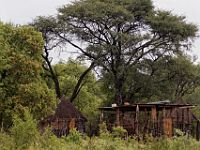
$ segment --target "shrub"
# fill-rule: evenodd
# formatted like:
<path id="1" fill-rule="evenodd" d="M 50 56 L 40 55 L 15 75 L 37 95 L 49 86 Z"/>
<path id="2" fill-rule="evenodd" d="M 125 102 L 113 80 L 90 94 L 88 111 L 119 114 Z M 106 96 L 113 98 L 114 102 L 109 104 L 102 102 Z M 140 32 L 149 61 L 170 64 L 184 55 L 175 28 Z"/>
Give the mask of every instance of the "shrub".
<path id="1" fill-rule="evenodd" d="M 37 124 L 36 119 L 35 121 L 27 110 L 24 113 L 24 118 L 22 119 L 18 118 L 20 117 L 15 117 L 14 122 L 14 124 L 10 131 L 11 131 L 11 135 L 13 138 L 16 149 L 27 149 L 31 144 L 36 142 L 38 137 L 39 137 L 39 133 L 37 129 Z"/>
<path id="2" fill-rule="evenodd" d="M 83 135 L 78 131 L 74 128 L 75 129 L 71 129 L 68 136 L 65 138 L 67 141 L 67 142 L 71 142 L 75 144 L 81 144 L 82 139 Z"/>
<path id="3" fill-rule="evenodd" d="M 113 127 L 112 131 L 112 135 L 115 137 L 122 138 L 126 138 L 128 133 L 127 133 L 126 129 L 123 129 L 125 128 L 118 126 L 120 127 Z"/>
<path id="4" fill-rule="evenodd" d="M 13 138 L 9 135 L 5 133 L 1 133 L 0 131 L 0 149 L 3 150 L 10 150 L 15 148 Z"/>

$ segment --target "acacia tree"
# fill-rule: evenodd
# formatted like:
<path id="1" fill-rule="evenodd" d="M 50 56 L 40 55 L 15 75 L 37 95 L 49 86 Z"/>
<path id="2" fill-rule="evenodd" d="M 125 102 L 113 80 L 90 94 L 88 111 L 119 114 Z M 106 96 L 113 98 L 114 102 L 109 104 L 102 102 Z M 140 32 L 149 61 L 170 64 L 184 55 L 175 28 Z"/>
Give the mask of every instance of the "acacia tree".
<path id="1" fill-rule="evenodd" d="M 53 80 L 55 92 L 57 96 L 57 98 L 61 98 L 62 95 L 67 95 L 70 93 L 64 93 L 61 91 L 59 79 L 57 72 L 55 71 L 53 66 L 52 65 L 52 59 L 49 55 L 52 50 L 61 48 L 65 46 L 66 42 L 64 39 L 61 39 L 56 36 L 54 32 L 58 25 L 54 17 L 43 17 L 41 16 L 37 18 L 30 24 L 35 28 L 42 33 L 45 44 L 44 47 L 44 51 L 42 55 L 44 61 L 43 66 L 43 67 L 46 71 L 46 75 Z M 72 103 L 78 95 L 80 91 L 83 86 L 83 81 L 84 79 L 90 71 L 94 68 L 95 64 L 94 62 L 91 62 L 90 66 L 82 72 L 77 83 L 74 87 L 74 89 L 69 99 Z"/>
<path id="2" fill-rule="evenodd" d="M 51 28 L 52 33 L 61 40 L 70 44 L 79 50 L 84 58 L 93 62 L 102 69 L 100 71 L 105 73 L 109 73 L 111 83 L 114 83 L 112 88 L 115 94 L 115 99 L 118 104 L 122 103 L 126 95 L 124 88 L 130 69 L 136 67 L 136 71 L 138 71 L 137 66 L 138 66 L 147 59 L 151 59 L 154 62 L 158 61 L 160 58 L 168 56 L 173 56 L 189 48 L 191 40 L 196 36 L 197 28 L 195 25 L 186 23 L 185 17 L 174 15 L 167 11 L 155 10 L 151 0 L 104 0 L 80 0 L 64 6 L 58 9 L 58 14 L 54 19 L 54 24 L 58 24 L 53 28 Z M 132 88 L 132 84 L 130 87 L 126 87 L 126 89 Z M 80 44 L 76 44 L 78 40 Z"/>
<path id="3" fill-rule="evenodd" d="M 127 79 L 127 75 L 132 66 L 136 66 L 146 59 L 150 59 L 156 61 L 165 56 L 172 56 L 185 50 L 187 50 L 190 44 L 190 40 L 196 36 L 197 28 L 195 25 L 186 23 L 184 17 L 174 15 L 167 11 L 155 10 L 151 0 L 125 0 L 121 1 L 117 0 L 81 0 L 62 7 L 58 9 L 57 22 L 58 25 L 54 32 L 59 38 L 68 42 L 80 50 L 85 58 L 91 60 L 95 60 L 98 66 L 102 67 L 102 71 L 107 72 L 112 76 L 111 80 L 114 84 L 113 87 L 117 103 L 121 103 L 126 96 L 123 90 L 124 84 Z M 73 43 L 78 40 L 87 46 L 78 46 Z"/>
<path id="4" fill-rule="evenodd" d="M 177 55 L 179 56 L 173 57 L 162 58 L 155 62 L 149 59 L 147 59 L 138 66 L 130 69 L 129 73 L 127 76 L 127 80 L 125 84 L 125 88 L 124 90 L 128 100 L 132 99 L 136 100 L 141 99 L 168 99 L 176 101 L 177 100 L 183 99 L 184 96 L 193 93 L 195 89 L 199 86 L 200 80 L 199 76 L 200 74 L 200 69 L 199 65 L 193 63 L 190 58 L 186 55 Z M 141 71 L 137 71 L 138 68 Z M 106 80 L 105 78 L 102 80 Z M 132 80 L 134 77 L 134 81 Z"/>
<path id="5" fill-rule="evenodd" d="M 58 78 L 58 76 L 54 70 L 54 69 L 52 66 L 52 58 L 49 56 L 51 51 L 56 48 L 58 48 L 62 46 L 63 44 L 62 40 L 58 40 L 56 36 L 51 32 L 54 27 L 55 29 L 56 25 L 53 17 L 41 17 L 41 16 L 39 17 L 33 21 L 34 22 L 29 25 L 33 26 L 36 29 L 41 32 L 43 37 L 44 43 L 44 45 L 42 57 L 44 61 L 43 62 L 43 67 L 46 72 L 46 75 L 52 79 L 54 83 L 55 91 L 57 98 L 61 98 L 62 95 L 60 89 L 60 84 Z"/>

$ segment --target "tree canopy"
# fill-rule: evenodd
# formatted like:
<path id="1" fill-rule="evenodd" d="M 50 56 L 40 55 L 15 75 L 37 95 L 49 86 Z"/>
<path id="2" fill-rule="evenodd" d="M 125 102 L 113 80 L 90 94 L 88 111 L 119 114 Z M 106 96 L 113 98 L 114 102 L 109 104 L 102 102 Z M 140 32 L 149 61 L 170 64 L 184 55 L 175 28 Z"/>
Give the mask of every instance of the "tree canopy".
<path id="1" fill-rule="evenodd" d="M 114 98 L 118 104 L 128 97 L 124 89 L 129 90 L 133 88 L 131 83 L 130 85 L 125 84 L 132 68 L 135 68 L 138 72 L 140 66 L 147 60 L 154 62 L 158 61 L 163 58 L 168 59 L 182 53 L 190 48 L 191 40 L 196 37 L 197 31 L 197 27 L 194 25 L 185 21 L 185 17 L 174 15 L 171 12 L 167 11 L 156 10 L 153 5 L 151 0 L 122 0 L 124 1 L 116 0 L 80 0 L 59 8 L 58 13 L 56 17 L 41 17 L 35 21 L 35 24 L 39 25 L 40 29 L 46 29 L 45 32 L 48 31 L 49 37 L 56 37 L 56 41 L 60 41 L 60 43 L 69 43 L 81 52 L 81 57 L 91 61 L 95 63 L 101 73 L 109 74 L 110 78 L 110 84 L 113 84 L 112 88 L 115 94 Z M 137 82 L 133 77 L 132 82 Z M 76 44 L 78 40 L 82 44 Z"/>
<path id="2" fill-rule="evenodd" d="M 9 127 L 12 123 L 12 118 L 16 115 L 23 115 L 24 109 L 29 109 L 32 114 L 38 119 L 47 115 L 52 112 L 55 106 L 56 102 L 54 94 L 47 86 L 45 82 L 41 79 L 42 67 L 42 56 L 41 58 L 43 43 L 42 35 L 31 27 L 25 26 L 14 27 L 13 25 L 0 23 L 0 47 L 1 50 L 0 61 L 0 119 L 1 125 L 4 125 L 5 128 Z"/>

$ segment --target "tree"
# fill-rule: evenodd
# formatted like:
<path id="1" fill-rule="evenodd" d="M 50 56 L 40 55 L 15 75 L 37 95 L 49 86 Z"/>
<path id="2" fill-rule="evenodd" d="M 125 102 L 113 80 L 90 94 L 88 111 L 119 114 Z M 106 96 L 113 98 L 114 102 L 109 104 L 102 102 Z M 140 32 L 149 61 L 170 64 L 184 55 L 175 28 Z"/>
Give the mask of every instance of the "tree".
<path id="1" fill-rule="evenodd" d="M 61 98 L 61 97 L 63 93 L 61 91 L 60 84 L 57 73 L 56 72 L 52 66 L 52 59 L 53 58 L 49 57 L 50 52 L 55 49 L 61 48 L 66 45 L 64 44 L 67 43 L 63 40 L 58 38 L 54 33 L 52 29 L 54 29 L 57 27 L 56 20 L 52 17 L 42 17 L 40 16 L 31 23 L 32 26 L 36 29 L 42 33 L 45 44 L 44 47 L 44 51 L 42 55 L 44 61 L 43 68 L 48 72 L 48 78 L 49 76 L 52 80 L 54 84 L 55 88 L 54 87 L 57 97 L 57 98 Z M 88 68 L 84 70 L 80 76 L 78 81 L 72 93 L 70 98 L 69 98 L 72 103 L 78 95 L 82 87 L 83 81 L 85 77 L 90 71 L 94 68 L 95 64 L 93 61 Z M 64 93 L 67 95 L 70 93 Z"/>
<path id="2" fill-rule="evenodd" d="M 11 25 L 7 24 L 0 23 L 0 48 L 1 50 L 0 63 L 0 122 L 6 130 L 8 128 L 12 125 L 12 119 L 14 115 L 22 116 L 25 109 L 29 109 L 32 114 L 33 114 L 34 118 L 39 119 L 49 114 L 55 108 L 56 100 L 53 92 L 47 87 L 46 83 L 42 80 L 41 75 L 43 71 L 41 65 L 42 67 L 42 59 L 41 57 L 43 44 L 43 40 L 41 34 L 30 27 L 26 26 L 21 26 L 15 27 Z"/>
<path id="3" fill-rule="evenodd" d="M 57 98 L 61 98 L 60 84 L 58 80 L 58 77 L 54 70 L 52 66 L 52 58 L 49 56 L 51 51 L 56 48 L 60 48 L 61 44 L 62 46 L 63 44 L 62 40 L 58 40 L 57 37 L 52 34 L 51 29 L 56 27 L 56 25 L 53 17 L 49 17 L 45 18 L 43 17 L 39 17 L 33 21 L 33 23 L 29 24 L 32 26 L 37 30 L 42 33 L 42 35 L 44 42 L 43 52 L 42 56 L 43 60 L 43 67 L 45 71 L 49 72 L 49 77 L 53 80 L 55 88 L 54 87 Z"/>
<path id="4" fill-rule="evenodd" d="M 194 64 L 191 60 L 187 55 L 179 55 L 175 57 L 170 57 L 162 58 L 155 62 L 147 59 L 140 64 L 129 69 L 129 71 L 127 74 L 127 79 L 124 84 L 124 88 L 123 90 L 126 96 L 125 100 L 137 102 L 141 101 L 151 101 L 164 100 L 168 99 L 171 101 L 176 101 L 183 100 L 185 96 L 194 93 L 195 89 L 199 87 L 200 79 L 199 77 L 200 73 L 200 68 L 198 64 Z M 102 90 L 104 90 L 108 96 L 108 99 L 111 99 L 113 96 L 113 83 L 109 82 L 111 77 L 109 73 L 105 73 L 101 79 L 100 78 L 101 86 Z"/>
<path id="5" fill-rule="evenodd" d="M 148 58 L 154 62 L 166 56 L 173 56 L 189 48 L 190 40 L 196 36 L 197 28 L 195 25 L 186 23 L 185 17 L 174 15 L 167 11 L 155 10 L 151 0 L 125 0 L 121 1 L 117 0 L 81 0 L 62 7 L 58 9 L 58 14 L 55 20 L 57 24 L 56 28 L 51 29 L 54 34 L 62 40 L 69 43 L 80 51 L 85 58 L 95 62 L 97 66 L 101 67 L 103 72 L 109 73 L 111 77 L 110 83 L 114 83 L 112 88 L 115 94 L 115 99 L 118 104 L 121 104 L 126 96 L 125 91 L 123 91 L 128 74 L 130 69 L 139 65 Z M 78 40 L 82 42 L 82 47 L 74 42 Z M 132 87 L 126 87 L 129 89 Z"/>
<path id="6" fill-rule="evenodd" d="M 132 84 L 132 92 L 130 89 L 127 94 L 129 97 L 130 95 L 129 99 L 132 99 L 137 98 L 137 93 L 139 97 L 139 98 L 143 98 L 152 99 L 153 97 L 159 99 L 168 99 L 176 101 L 181 99 L 186 95 L 193 93 L 196 88 L 198 87 L 200 80 L 199 76 L 200 74 L 200 69 L 199 65 L 194 64 L 191 60 L 187 55 L 177 55 L 179 56 L 163 58 L 158 61 L 154 62 L 151 61 L 153 60 L 145 60 L 139 68 L 141 68 L 139 72 L 133 69 L 132 68 L 133 73 L 128 77 L 127 82 L 128 85 Z M 134 78 L 139 81 L 135 82 L 131 82 L 131 78 Z M 133 92 L 136 91 L 138 92 Z"/>
<path id="7" fill-rule="evenodd" d="M 178 100 L 183 98 L 186 95 L 193 93 L 200 83 L 200 67 L 198 64 L 194 64 L 189 57 L 185 56 L 178 56 L 180 57 L 176 57 L 169 62 L 167 68 L 166 72 L 167 74 L 167 79 L 169 79 L 170 84 L 171 88 L 175 89 L 172 91 L 174 92 L 171 92 L 174 97 L 174 99 Z"/>
<path id="8" fill-rule="evenodd" d="M 93 72 L 89 71 L 82 81 L 80 86 L 81 90 L 79 88 L 77 95 L 74 100 L 73 103 L 87 118 L 88 120 L 88 124 L 92 124 L 96 129 L 99 121 L 97 116 L 98 114 L 98 107 L 100 107 L 105 100 L 105 96 L 101 91 L 100 87 Z M 78 83 L 82 74 L 87 68 L 84 64 L 74 60 L 70 59 L 67 63 L 63 63 L 61 62 L 52 66 L 56 74 L 57 74 L 60 85 L 61 94 L 64 95 L 70 95 L 66 98 L 71 98 L 74 93 L 75 90 L 74 90 Z M 54 88 L 53 84 L 51 79 L 47 77 L 47 82 L 50 88 Z"/>

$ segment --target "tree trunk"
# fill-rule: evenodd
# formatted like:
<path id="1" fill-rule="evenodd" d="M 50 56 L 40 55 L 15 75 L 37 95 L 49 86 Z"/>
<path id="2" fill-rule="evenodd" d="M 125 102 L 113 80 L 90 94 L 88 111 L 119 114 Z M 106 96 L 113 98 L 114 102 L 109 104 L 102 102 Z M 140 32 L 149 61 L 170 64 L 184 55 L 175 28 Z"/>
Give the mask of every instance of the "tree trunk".
<path id="1" fill-rule="evenodd" d="M 96 63 L 92 62 L 88 69 L 83 72 L 80 77 L 76 85 L 70 98 L 70 101 L 73 102 L 75 98 L 76 98 L 80 91 L 81 90 L 83 81 L 86 75 L 94 68 L 95 64 Z"/>
<path id="2" fill-rule="evenodd" d="M 115 100 L 117 104 L 118 105 L 122 105 L 123 103 L 123 84 L 124 80 L 122 76 L 121 78 L 116 78 L 115 81 L 115 90 L 116 88 L 115 96 Z"/>
<path id="3" fill-rule="evenodd" d="M 48 50 L 45 46 L 44 49 L 45 55 L 42 55 L 42 56 L 46 63 L 48 67 L 49 68 L 45 68 L 44 66 L 44 69 L 49 71 L 51 75 L 51 79 L 53 80 L 55 88 L 55 90 L 57 98 L 61 99 L 59 98 L 61 98 L 60 86 L 59 82 L 58 77 L 55 73 L 52 67 L 51 62 L 49 59 L 48 55 L 49 57 L 49 53 Z"/>

